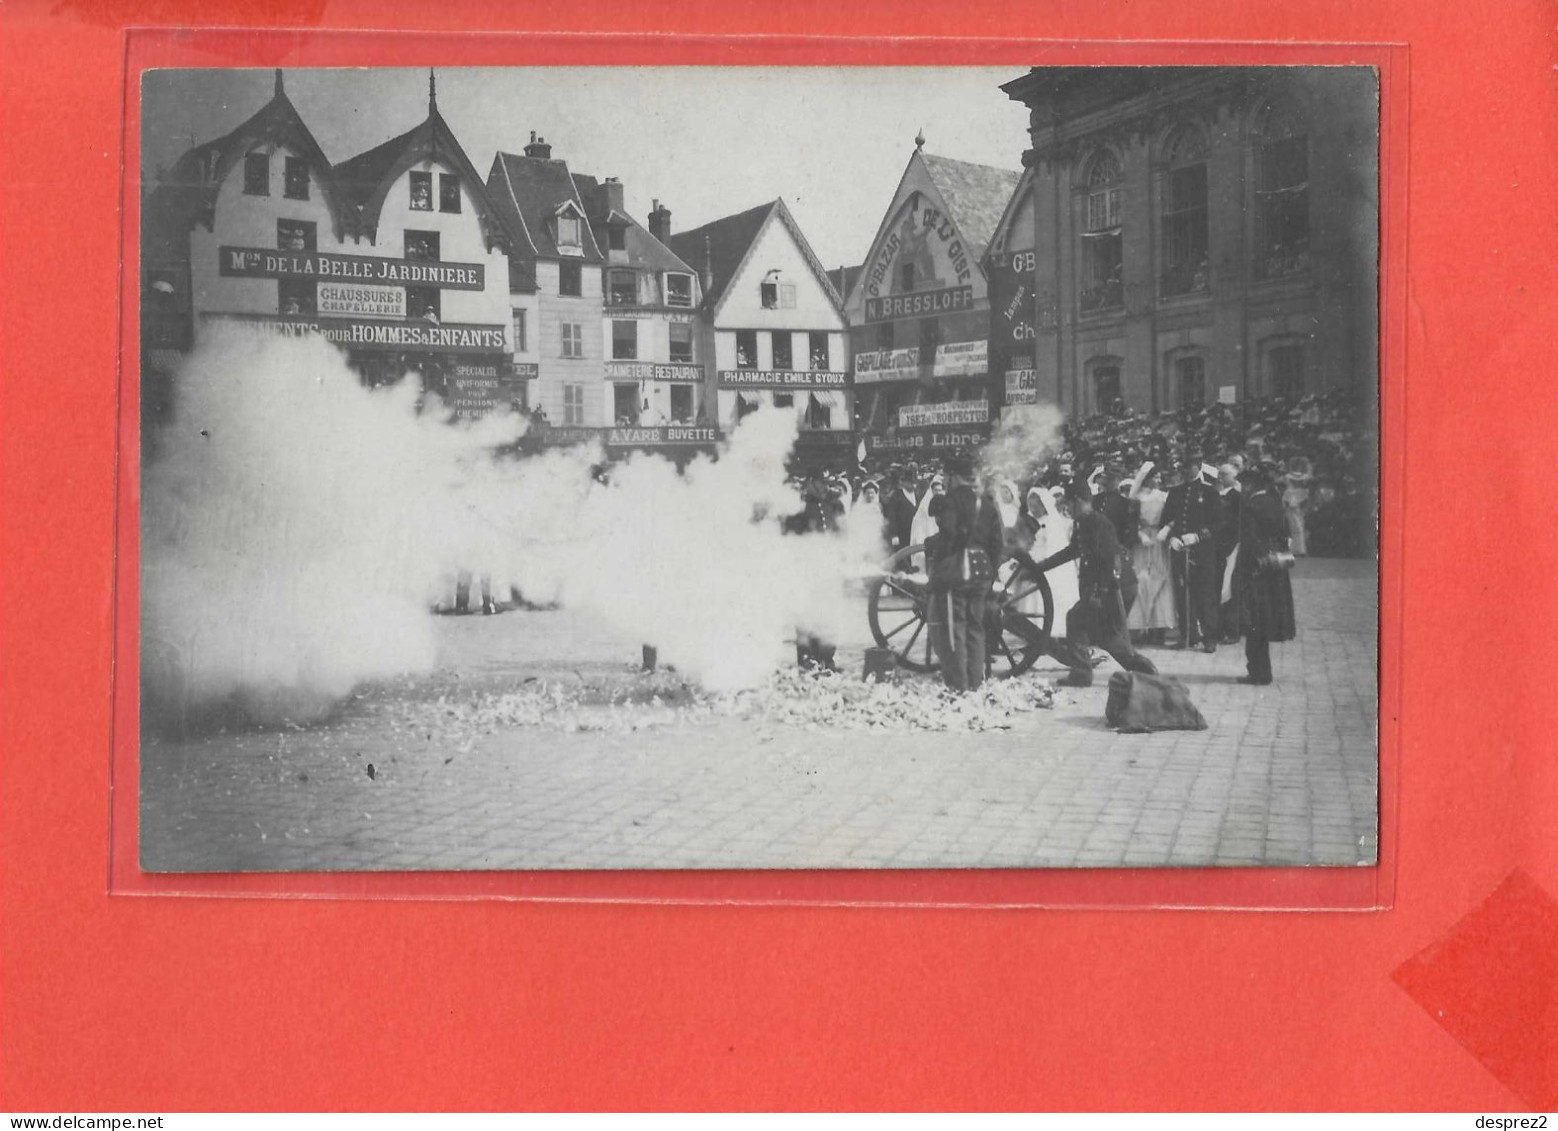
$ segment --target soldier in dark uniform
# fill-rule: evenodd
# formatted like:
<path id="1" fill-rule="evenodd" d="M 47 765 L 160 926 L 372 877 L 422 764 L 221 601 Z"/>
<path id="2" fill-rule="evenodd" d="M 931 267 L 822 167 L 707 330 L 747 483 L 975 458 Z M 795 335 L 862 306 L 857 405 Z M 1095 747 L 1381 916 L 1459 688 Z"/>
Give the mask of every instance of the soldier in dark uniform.
<path id="1" fill-rule="evenodd" d="M 1073 539 L 1066 548 L 1036 564 L 1040 572 L 1072 560 L 1079 560 L 1079 600 L 1066 616 L 1066 648 L 1061 657 L 1072 671 L 1062 682 L 1070 686 L 1087 687 L 1093 683 L 1093 669 L 1087 652 L 1090 645 L 1103 649 L 1127 670 L 1156 675 L 1156 666 L 1132 648 L 1126 623 L 1127 613 L 1136 596 L 1136 580 L 1130 560 L 1118 540 L 1113 523 L 1094 507 L 1094 498 L 1088 483 L 1073 483 L 1069 496 L 1074 512 Z"/>
<path id="2" fill-rule="evenodd" d="M 1247 675 L 1240 681 L 1257 685 L 1272 684 L 1270 643 L 1294 639 L 1296 628 L 1291 583 L 1287 567 L 1292 557 L 1283 558 L 1289 548 L 1288 531 L 1282 505 L 1274 489 L 1273 468 L 1259 465 L 1246 472 L 1247 496 L 1244 501 L 1236 572 L 1239 576 L 1239 599 L 1246 644 Z"/>
<path id="3" fill-rule="evenodd" d="M 1239 638 L 1240 628 L 1238 589 L 1239 578 L 1232 578 L 1231 592 L 1227 602 L 1220 600 L 1229 560 L 1240 544 L 1241 514 L 1243 499 L 1239 478 L 1239 468 L 1231 461 L 1220 466 L 1218 470 L 1218 513 L 1214 536 L 1217 554 L 1216 572 L 1219 594 L 1219 623 L 1222 644 L 1236 644 Z"/>
<path id="4" fill-rule="evenodd" d="M 1212 482 L 1216 470 L 1204 464 L 1193 463 L 1188 467 L 1186 480 L 1168 493 L 1163 519 L 1168 536 L 1176 599 L 1182 634 L 1175 647 L 1199 646 L 1206 652 L 1214 652 L 1219 638 L 1219 609 L 1221 578 L 1219 574 L 1215 536 L 1219 514 L 1219 496 Z"/>

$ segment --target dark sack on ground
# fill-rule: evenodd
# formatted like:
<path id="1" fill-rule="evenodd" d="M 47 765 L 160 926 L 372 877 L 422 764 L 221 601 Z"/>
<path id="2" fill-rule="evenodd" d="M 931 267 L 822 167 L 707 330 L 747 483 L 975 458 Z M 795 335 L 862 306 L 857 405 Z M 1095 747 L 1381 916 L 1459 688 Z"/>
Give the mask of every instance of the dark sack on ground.
<path id="1" fill-rule="evenodd" d="M 1187 690 L 1183 684 L 1171 678 L 1131 672 L 1116 672 L 1110 678 L 1106 716 L 1108 724 L 1126 732 L 1143 732 L 1172 729 L 1205 730 L 1208 724 L 1191 701 Z"/>

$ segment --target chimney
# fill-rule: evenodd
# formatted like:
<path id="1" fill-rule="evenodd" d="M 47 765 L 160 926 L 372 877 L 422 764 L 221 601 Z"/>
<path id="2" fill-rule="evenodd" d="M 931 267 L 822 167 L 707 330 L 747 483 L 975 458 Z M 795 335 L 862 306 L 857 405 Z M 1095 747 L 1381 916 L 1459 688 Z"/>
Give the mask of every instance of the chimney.
<path id="1" fill-rule="evenodd" d="M 623 184 L 615 177 L 605 177 L 601 185 L 603 202 L 607 211 L 625 212 Z"/>
<path id="2" fill-rule="evenodd" d="M 545 159 L 551 157 L 551 147 L 545 141 L 544 137 L 538 138 L 535 131 L 530 132 L 530 143 L 524 147 L 524 156 Z"/>
<path id="3" fill-rule="evenodd" d="M 656 198 L 648 218 L 648 228 L 652 236 L 663 243 L 669 240 L 671 233 L 671 212 Z"/>

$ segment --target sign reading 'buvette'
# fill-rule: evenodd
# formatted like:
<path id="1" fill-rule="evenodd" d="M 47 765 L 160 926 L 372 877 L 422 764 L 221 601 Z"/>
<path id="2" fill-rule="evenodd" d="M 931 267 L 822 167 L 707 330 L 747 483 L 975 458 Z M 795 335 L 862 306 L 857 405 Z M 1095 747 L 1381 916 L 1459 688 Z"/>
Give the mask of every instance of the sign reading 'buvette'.
<path id="1" fill-rule="evenodd" d="M 612 428 L 607 432 L 606 443 L 610 446 L 626 446 L 693 445 L 718 443 L 722 438 L 720 430 L 712 426 L 669 426 Z"/>
<path id="2" fill-rule="evenodd" d="M 457 290 L 481 290 L 485 288 L 484 266 L 480 264 L 369 257 L 333 253 L 222 246 L 219 250 L 219 273 L 224 276 L 239 277 L 335 280 L 381 285 L 426 286 Z"/>

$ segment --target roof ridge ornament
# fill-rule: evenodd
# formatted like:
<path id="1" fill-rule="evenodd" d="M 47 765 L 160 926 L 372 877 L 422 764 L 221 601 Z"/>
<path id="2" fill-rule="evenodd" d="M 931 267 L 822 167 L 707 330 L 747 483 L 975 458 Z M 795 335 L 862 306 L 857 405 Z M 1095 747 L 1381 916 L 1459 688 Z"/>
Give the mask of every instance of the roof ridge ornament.
<path id="1" fill-rule="evenodd" d="M 920 128 L 917 132 L 915 139 L 914 138 L 916 150 L 922 150 L 926 142 L 926 139 L 923 133 L 923 128 Z"/>
<path id="2" fill-rule="evenodd" d="M 284 97 L 285 95 L 282 69 L 278 67 L 274 72 L 274 97 Z"/>
<path id="3" fill-rule="evenodd" d="M 428 108 L 429 116 L 437 115 L 436 96 L 436 81 L 434 69 L 430 67 L 428 81 Z"/>

